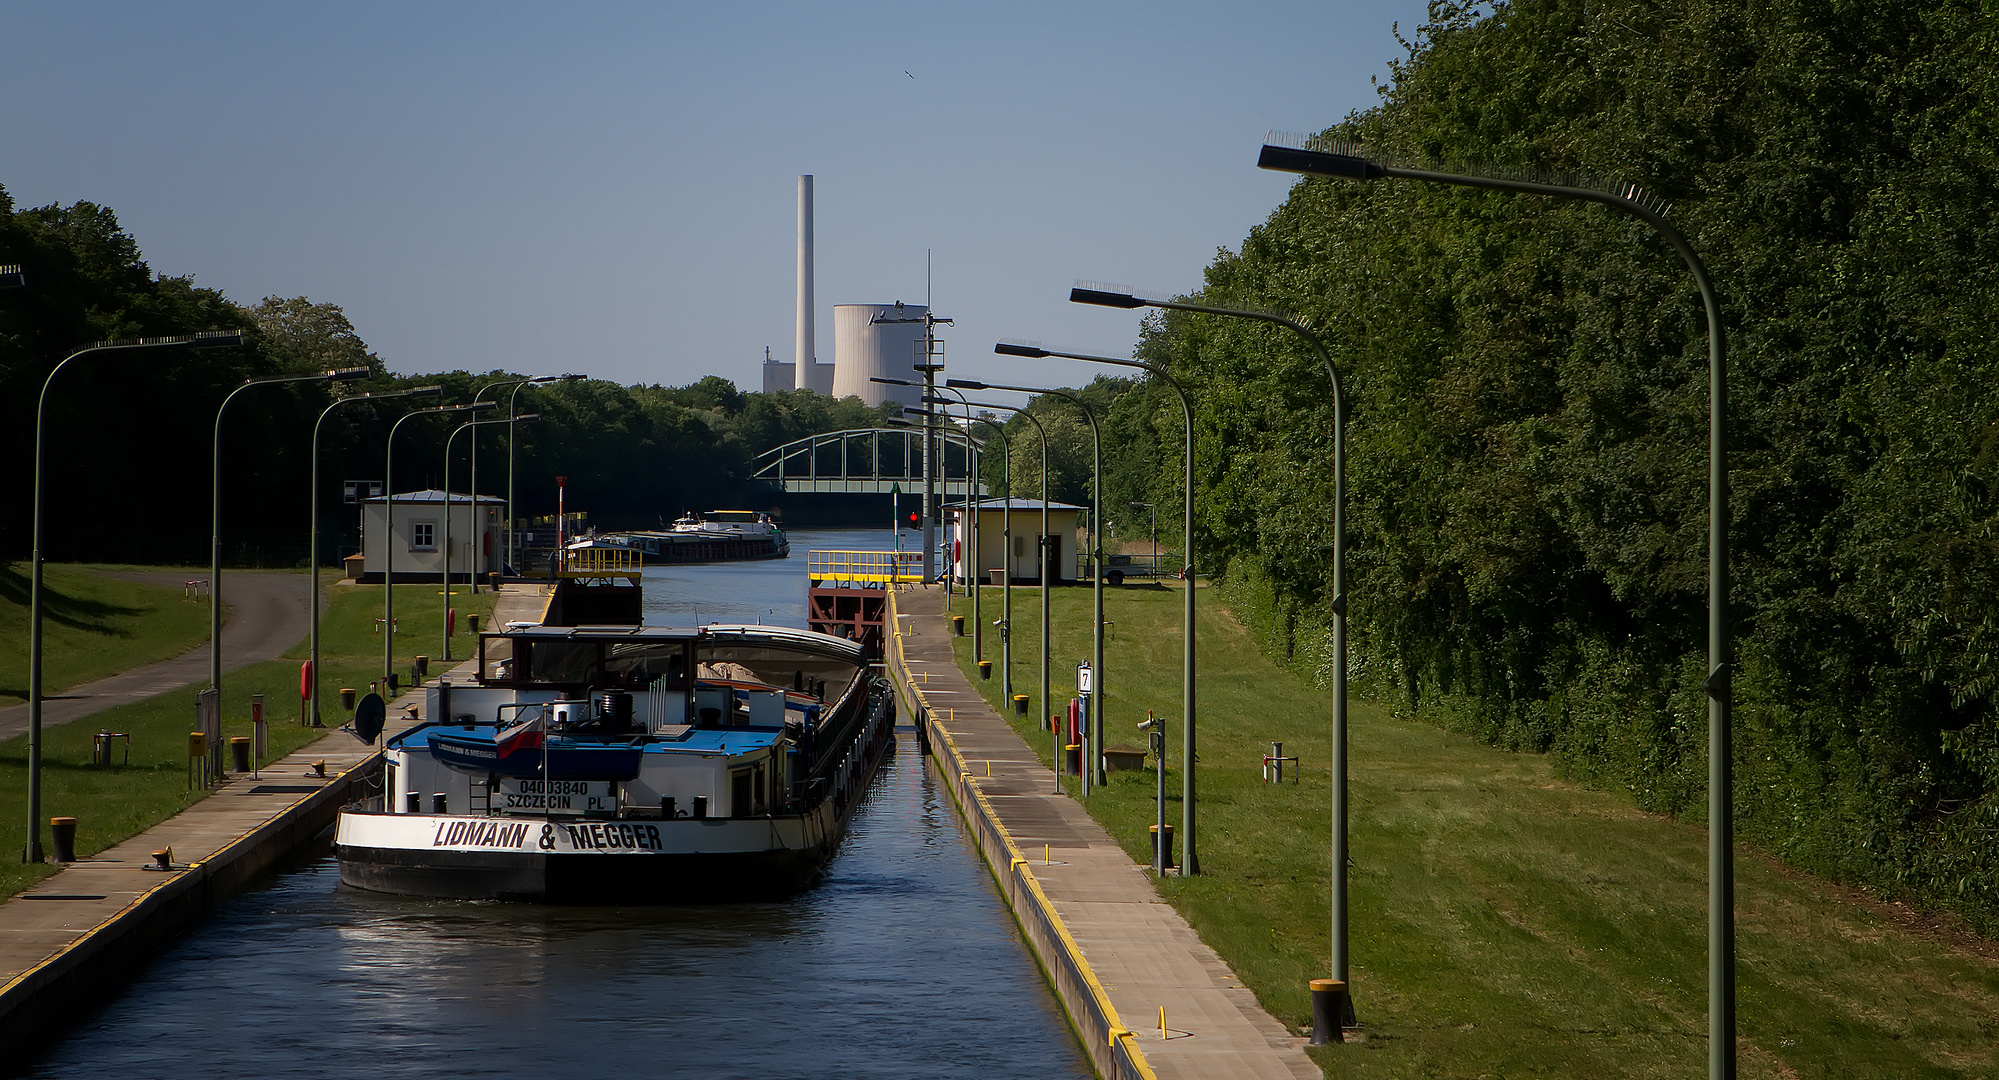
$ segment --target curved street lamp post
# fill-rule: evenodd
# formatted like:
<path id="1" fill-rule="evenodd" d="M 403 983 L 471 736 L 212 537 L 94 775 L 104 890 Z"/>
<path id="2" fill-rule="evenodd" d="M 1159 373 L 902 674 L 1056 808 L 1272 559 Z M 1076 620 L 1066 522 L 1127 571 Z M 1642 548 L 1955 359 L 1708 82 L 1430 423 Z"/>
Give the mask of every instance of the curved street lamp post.
<path id="1" fill-rule="evenodd" d="M 949 379 L 946 388 L 987 389 L 1054 396 L 1073 403 L 1091 425 L 1093 452 L 1090 563 L 1093 581 L 1092 686 L 1089 730 L 1085 734 L 1084 768 L 1081 773 L 1083 793 L 1088 796 L 1093 786 L 1107 782 L 1102 763 L 1105 703 L 1107 693 L 1104 667 L 1104 629 L 1103 592 L 1105 572 L 1102 549 L 1101 514 L 1102 465 L 1100 429 L 1093 413 L 1081 398 L 1064 390 L 989 383 L 970 380 Z"/>
<path id="2" fill-rule="evenodd" d="M 365 378 L 372 373 L 367 366 L 302 374 L 261 376 L 246 379 L 226 396 L 217 410 L 213 436 L 211 521 L 210 632 L 210 685 L 219 693 L 221 689 L 222 662 L 220 644 L 222 600 L 220 554 L 220 486 L 222 421 L 230 403 L 236 395 L 255 386 L 314 381 L 327 382 Z"/>
<path id="3" fill-rule="evenodd" d="M 1728 548 L 1726 355 L 1719 300 L 1702 260 L 1684 236 L 1664 219 L 1664 205 L 1631 184 L 1609 190 L 1408 168 L 1385 164 L 1344 143 L 1272 135 L 1261 149 L 1258 167 L 1313 176 L 1362 180 L 1389 178 L 1590 201 L 1627 213 L 1651 226 L 1683 260 L 1701 296 L 1708 327 L 1710 398 L 1709 425 L 1709 673 L 1703 685 L 1709 699 L 1709 1020 L 1709 1073 L 1711 1080 L 1732 1080 L 1736 1072 L 1736 1034 L 1731 714 Z"/>
<path id="4" fill-rule="evenodd" d="M 1080 286 L 1072 290 L 1071 301 L 1121 308 L 1149 307 L 1260 321 L 1284 327 L 1300 337 L 1318 356 L 1328 376 L 1334 398 L 1334 461 L 1333 640 L 1330 826 L 1330 954 L 1332 978 L 1341 984 L 1337 1006 L 1342 1026 L 1355 1025 L 1349 965 L 1349 932 L 1347 870 L 1349 861 L 1348 776 L 1347 602 L 1345 576 L 1345 433 L 1348 406 L 1342 378 L 1319 337 L 1298 321 L 1275 313 L 1140 297 L 1128 292 Z M 1330 1033 L 1314 1031 L 1314 1042 L 1331 1041 Z"/>
<path id="5" fill-rule="evenodd" d="M 474 442 L 470 519 L 474 527 L 474 537 L 480 535 L 479 524 L 480 514 L 479 497 L 476 485 L 476 427 L 490 424 L 511 424 L 539 422 L 540 414 L 524 414 L 497 419 L 468 421 L 455 428 L 447 437 L 445 446 L 443 480 L 445 499 L 442 552 L 444 592 L 441 655 L 446 663 L 452 662 L 451 641 L 453 622 L 451 567 L 451 528 L 452 508 L 450 484 L 451 445 L 459 433 L 471 430 L 471 438 Z M 472 591 L 476 596 L 477 560 L 476 549 L 468 555 L 468 575 L 473 585 Z"/>
<path id="6" fill-rule="evenodd" d="M 239 332 L 209 331 L 194 334 L 102 341 L 84 345 L 57 363 L 46 376 L 37 402 L 31 520 L 32 540 L 30 639 L 28 772 L 29 777 L 27 838 L 22 861 L 39 864 L 43 859 L 40 830 L 40 780 L 43 691 L 43 508 L 44 441 L 47 402 L 55 377 L 72 361 L 92 353 L 166 347 L 183 345 L 197 349 L 241 346 L 243 337 Z M 15 288 L 24 282 L 15 266 Z"/>
<path id="7" fill-rule="evenodd" d="M 496 402 L 476 401 L 468 404 L 435 407 L 413 410 L 399 418 L 392 427 L 386 442 L 384 480 L 385 509 L 382 538 L 385 606 L 382 632 L 385 640 L 383 682 L 389 696 L 393 696 L 395 675 L 394 660 L 395 621 L 393 603 L 393 555 L 396 542 L 393 526 L 393 512 L 395 501 L 393 473 L 393 452 L 395 435 L 403 423 L 414 417 L 439 414 L 489 410 L 498 407 Z"/>
<path id="8" fill-rule="evenodd" d="M 309 577 L 310 640 L 309 652 L 310 694 L 310 724 L 315 727 L 322 726 L 319 714 L 320 644 L 319 623 L 320 608 L 319 561 L 319 500 L 317 486 L 319 474 L 319 452 L 321 428 L 328 415 L 341 405 L 361 400 L 380 400 L 440 395 L 444 389 L 440 386 L 425 386 L 396 391 L 363 393 L 338 399 L 328 405 L 316 420 L 312 437 L 309 476 L 310 532 Z"/>
<path id="9" fill-rule="evenodd" d="M 1002 343 L 994 348 L 998 354 L 1028 358 L 1054 357 L 1144 369 L 1173 389 L 1182 407 L 1186 433 L 1185 461 L 1183 574 L 1186 582 L 1183 610 L 1183 762 L 1181 843 L 1183 876 L 1199 874 L 1196 840 L 1196 675 L 1195 572 L 1193 554 L 1194 429 L 1189 400 L 1181 384 L 1159 365 L 1137 360 L 1058 351 L 1017 343 Z"/>
<path id="10" fill-rule="evenodd" d="M 505 511 L 507 516 L 506 527 L 506 548 L 505 565 L 512 566 L 519 573 L 519 560 L 515 545 L 514 515 L 515 473 L 515 438 L 510 426 L 508 436 L 508 490 Z M 523 386 L 538 385 L 554 382 L 567 383 L 584 380 L 586 375 L 571 373 L 566 373 L 561 375 L 547 375 L 530 378 L 515 386 L 509 397 L 508 416 L 514 416 L 517 411 L 517 397 Z"/>

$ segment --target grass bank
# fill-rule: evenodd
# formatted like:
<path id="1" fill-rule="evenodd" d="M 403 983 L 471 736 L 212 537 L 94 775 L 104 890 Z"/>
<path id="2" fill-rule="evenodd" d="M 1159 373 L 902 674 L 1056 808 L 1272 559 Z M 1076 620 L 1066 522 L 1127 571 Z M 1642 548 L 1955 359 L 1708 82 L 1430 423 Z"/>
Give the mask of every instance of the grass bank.
<path id="1" fill-rule="evenodd" d="M 1620 798 L 1559 779 L 1542 756 L 1506 753 L 1359 701 L 1350 708 L 1350 961 L 1366 1041 L 1312 1052 L 1329 1077 L 1682 1077 L 1704 1074 L 1706 1055 L 1706 832 L 1638 811 Z M 1737 859 L 1740 1062 L 1743 1077 L 1992 1077 L 1999 1072 L 1999 949 L 1788 870 L 1748 848 Z M 1308 979 L 1328 975 L 1329 696 L 1264 660 L 1246 630 L 1204 588 L 1199 623 L 1200 877 L 1162 881 L 1159 891 L 1233 967 L 1273 1015 L 1295 1028 L 1309 1021 Z M 1116 626 L 1106 656 L 1109 740 L 1144 745 L 1134 726 L 1151 709 L 1169 718 L 1168 821 L 1179 821 L 1181 595 L 1175 586 L 1108 589 L 1106 615 Z M 1136 861 L 1147 862 L 1153 791 L 1151 774 L 1117 774 L 1089 798 L 1089 809 Z M 1074 665 L 1088 655 L 1089 590 L 1057 591 L 1050 668 L 1058 702 L 1074 687 Z M 1038 597 L 1015 595 L 1015 689 L 1038 692 Z M 1262 783 L 1260 759 L 1274 740 L 1302 759 L 1301 783 Z M 996 705 L 1000 680 L 978 683 L 969 637 L 957 641 L 959 662 Z M 1051 740 L 1035 721 L 1013 721 L 1046 762 Z M 997 590 L 986 590 L 985 618 L 995 617 Z M 986 658 L 998 659 L 998 640 L 988 636 Z"/>
<path id="2" fill-rule="evenodd" d="M 142 569 L 44 565 L 44 693 L 57 694 L 104 677 L 183 654 L 208 640 L 209 618 L 206 600 L 187 600 L 183 591 L 103 576 L 98 569 Z M 27 701 L 30 636 L 30 565 L 24 562 L 0 566 L 0 708 Z"/>
<path id="3" fill-rule="evenodd" d="M 205 790 L 188 788 L 186 748 L 197 685 L 45 729 L 43 753 L 42 818 L 65 815 L 78 817 L 78 854 L 89 855 L 126 839 L 205 797 Z M 322 617 L 322 686 L 329 696 L 321 715 L 330 726 L 346 720 L 332 694 L 341 686 L 363 687 L 380 674 L 383 658 L 377 623 L 383 600 L 380 586 L 329 586 L 329 607 Z M 299 663 L 310 647 L 302 641 L 281 659 L 249 666 L 226 676 L 229 701 L 247 701 L 250 694 L 266 694 L 270 761 L 321 738 L 351 739 L 351 735 L 298 726 Z M 26 866 L 17 860 L 26 840 L 26 737 L 0 742 L 0 854 L 0 896 L 10 895 L 57 870 L 52 865 Z M 442 641 L 442 596 L 435 587 L 398 586 L 397 662 L 404 670 L 415 653 L 438 655 Z M 130 763 L 124 760 L 124 744 L 118 742 L 114 766 L 92 765 L 93 733 L 106 729 L 130 734 Z M 492 597 L 484 592 L 473 598 L 461 590 L 454 598 L 458 611 L 491 615 Z M 225 712 L 224 737 L 251 734 L 248 713 Z M 472 640 L 460 630 L 461 648 Z"/>

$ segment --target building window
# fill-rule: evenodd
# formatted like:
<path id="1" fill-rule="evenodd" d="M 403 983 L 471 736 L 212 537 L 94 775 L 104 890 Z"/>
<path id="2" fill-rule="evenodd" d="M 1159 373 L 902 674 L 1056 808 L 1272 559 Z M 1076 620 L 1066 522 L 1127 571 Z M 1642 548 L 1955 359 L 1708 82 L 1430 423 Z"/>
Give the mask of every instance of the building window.
<path id="1" fill-rule="evenodd" d="M 436 536 L 436 523 L 432 521 L 419 521 L 411 523 L 411 551 L 433 551 L 437 549 Z"/>

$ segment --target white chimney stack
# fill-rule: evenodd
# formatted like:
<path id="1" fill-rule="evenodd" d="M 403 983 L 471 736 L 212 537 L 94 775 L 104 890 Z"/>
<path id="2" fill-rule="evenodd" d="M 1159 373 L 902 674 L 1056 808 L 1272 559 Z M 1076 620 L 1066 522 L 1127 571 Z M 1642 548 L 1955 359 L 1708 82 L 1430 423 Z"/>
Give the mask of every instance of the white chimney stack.
<path id="1" fill-rule="evenodd" d="M 814 314 L 813 247 L 813 175 L 806 174 L 798 176 L 797 197 L 797 272 L 795 367 L 795 386 L 799 389 L 812 389 L 816 367 Z"/>

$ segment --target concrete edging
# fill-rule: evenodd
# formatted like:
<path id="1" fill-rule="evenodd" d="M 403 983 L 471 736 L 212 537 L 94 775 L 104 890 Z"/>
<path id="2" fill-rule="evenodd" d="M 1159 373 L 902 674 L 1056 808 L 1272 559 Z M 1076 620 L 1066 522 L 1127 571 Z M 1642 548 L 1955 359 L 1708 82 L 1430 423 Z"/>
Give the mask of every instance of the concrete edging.
<path id="1" fill-rule="evenodd" d="M 305 797 L 186 870 L 173 873 L 53 955 L 0 987 L 0 1045 L 27 1047 L 74 1026 L 76 1012 L 101 999 L 103 991 L 151 959 L 152 954 L 205 915 L 220 902 L 247 889 L 275 864 L 305 847 L 333 821 L 353 790 L 381 767 L 379 751 L 330 779 L 320 790 Z"/>
<path id="2" fill-rule="evenodd" d="M 1113 1080 L 1158 1080 L 1130 1030 L 1122 1021 L 1080 949 L 1031 870 L 1029 862 L 999 820 L 987 797 L 971 782 L 971 768 L 948 731 L 936 723 L 902 656 L 902 634 L 896 618 L 895 589 L 890 589 L 889 606 L 892 647 L 889 668 L 913 718 L 952 799 L 1057 996 L 1098 1074 Z"/>

